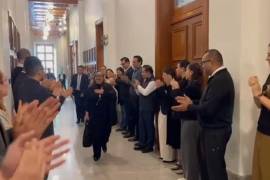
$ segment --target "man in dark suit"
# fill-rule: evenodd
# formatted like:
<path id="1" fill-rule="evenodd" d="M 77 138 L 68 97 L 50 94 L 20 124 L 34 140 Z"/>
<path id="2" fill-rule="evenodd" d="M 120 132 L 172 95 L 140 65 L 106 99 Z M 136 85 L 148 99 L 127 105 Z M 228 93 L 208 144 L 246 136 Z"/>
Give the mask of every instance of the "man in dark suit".
<path id="1" fill-rule="evenodd" d="M 37 57 L 31 56 L 27 58 L 26 59 L 24 65 L 25 74 L 23 78 L 21 78 L 21 83 L 17 85 L 18 90 L 15 91 L 16 97 L 15 101 L 16 107 L 17 109 L 18 105 L 18 102 L 21 100 L 24 104 L 24 102 L 29 103 L 33 101 L 33 100 L 37 100 L 41 103 L 45 101 L 50 97 L 56 97 L 53 93 L 46 88 L 42 86 L 41 86 L 40 82 L 43 80 L 44 76 L 44 71 L 41 62 Z M 51 123 L 46 130 L 43 135 L 42 138 L 47 137 L 54 134 L 54 132 L 53 123 Z"/>
<path id="2" fill-rule="evenodd" d="M 56 80 L 54 73 L 52 73 L 50 68 L 48 68 L 48 73 L 46 74 L 47 78 L 47 79 L 52 80 Z"/>
<path id="3" fill-rule="evenodd" d="M 61 83 L 64 88 L 66 88 L 66 75 L 62 72 L 58 75 L 58 79 Z"/>
<path id="4" fill-rule="evenodd" d="M 130 81 L 132 79 L 133 71 L 134 71 L 130 64 L 130 62 L 129 58 L 125 57 L 124 57 L 120 60 L 121 62 L 121 66 L 123 67 L 126 77 L 127 75 Z"/>
<path id="5" fill-rule="evenodd" d="M 70 85 L 73 89 L 73 95 L 75 99 L 76 108 L 77 114 L 77 122 L 79 125 L 79 123 L 84 121 L 84 95 L 86 90 L 87 90 L 89 83 L 89 81 L 88 76 L 83 73 L 84 72 L 84 68 L 83 66 L 79 66 L 77 70 L 78 73 L 72 76 L 71 85 Z"/>
<path id="6" fill-rule="evenodd" d="M 17 78 L 21 73 L 23 70 L 24 62 L 27 57 L 31 56 L 31 54 L 29 50 L 23 48 L 21 49 L 17 52 L 17 64 L 13 71 L 12 70 L 11 78 L 12 86 L 13 86 Z"/>
<path id="7" fill-rule="evenodd" d="M 201 167 L 201 174 L 202 180 L 228 180 L 225 160 L 224 158 L 228 141 L 229 141 L 232 131 L 232 123 L 235 93 L 233 81 L 229 72 L 223 65 L 223 59 L 221 54 L 218 50 L 212 49 L 206 52 L 202 59 L 202 65 L 205 72 L 209 77 L 206 89 L 205 90 L 198 105 L 193 104 L 193 103 L 189 97 L 177 97 L 177 100 L 180 105 L 172 108 L 173 110 L 180 111 L 190 111 L 197 112 L 201 128 L 199 137 L 200 145 L 199 152 Z"/>

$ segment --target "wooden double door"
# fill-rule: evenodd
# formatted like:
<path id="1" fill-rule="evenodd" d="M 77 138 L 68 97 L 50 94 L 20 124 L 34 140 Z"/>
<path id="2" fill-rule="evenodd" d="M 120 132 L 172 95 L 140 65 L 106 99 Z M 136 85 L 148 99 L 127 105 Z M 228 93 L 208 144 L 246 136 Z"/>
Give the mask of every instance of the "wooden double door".
<path id="1" fill-rule="evenodd" d="M 157 5 L 156 14 L 157 18 L 156 37 L 156 75 L 160 76 L 163 68 L 169 64 L 173 66 L 178 62 L 182 60 L 188 60 L 192 62 L 196 62 L 200 61 L 203 54 L 208 48 L 208 0 L 181 0 L 181 2 L 190 1 L 191 2 L 181 6 L 177 6 L 177 0 L 170 0 L 166 1 L 162 0 L 157 0 Z"/>

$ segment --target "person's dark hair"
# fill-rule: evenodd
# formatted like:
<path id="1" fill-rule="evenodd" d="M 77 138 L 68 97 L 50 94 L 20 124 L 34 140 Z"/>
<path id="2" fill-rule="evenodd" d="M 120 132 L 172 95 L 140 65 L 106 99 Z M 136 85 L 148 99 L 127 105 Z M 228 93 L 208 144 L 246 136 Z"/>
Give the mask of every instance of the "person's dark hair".
<path id="1" fill-rule="evenodd" d="M 120 59 L 120 61 L 124 61 L 125 63 L 130 62 L 129 58 L 128 57 L 124 57 Z"/>
<path id="2" fill-rule="evenodd" d="M 133 57 L 136 58 L 141 65 L 143 64 L 143 60 L 141 56 L 137 55 Z"/>
<path id="3" fill-rule="evenodd" d="M 145 71 L 150 73 L 153 74 L 153 68 L 149 65 L 144 65 L 143 67 Z"/>
<path id="4" fill-rule="evenodd" d="M 221 53 L 216 49 L 210 49 L 205 52 L 209 55 L 206 56 L 210 59 L 212 59 L 217 62 L 221 65 L 223 65 L 223 58 Z"/>
<path id="5" fill-rule="evenodd" d="M 191 80 L 194 81 L 198 81 L 200 84 L 201 86 L 203 82 L 203 71 L 201 65 L 197 63 L 193 63 L 187 66 L 189 67 L 187 67 L 190 71 L 194 72 L 192 74 Z"/>
<path id="6" fill-rule="evenodd" d="M 124 69 L 122 67 L 119 67 L 115 70 L 117 71 L 121 71 L 124 75 Z"/>
<path id="7" fill-rule="evenodd" d="M 106 69 L 106 78 L 109 78 L 107 76 L 107 72 L 109 72 L 109 71 L 113 73 L 114 75 L 114 71 L 111 69 Z"/>
<path id="8" fill-rule="evenodd" d="M 31 76 L 32 77 L 36 75 L 39 71 L 43 69 L 42 63 L 41 62 L 38 58 L 34 56 L 29 56 L 31 57 L 27 57 L 24 63 L 24 69 L 27 75 Z"/>
<path id="9" fill-rule="evenodd" d="M 25 59 L 30 56 L 31 56 L 31 54 L 29 50 L 24 48 L 22 48 L 18 50 L 17 54 L 17 58 L 20 59 Z"/>
<path id="10" fill-rule="evenodd" d="M 176 74 L 175 69 L 169 66 L 167 67 L 165 67 L 163 71 L 163 73 L 165 73 L 172 76 L 172 78 L 176 78 Z"/>
<path id="11" fill-rule="evenodd" d="M 180 60 L 178 63 L 178 64 L 181 68 L 185 68 L 185 70 L 190 63 L 188 60 Z"/>

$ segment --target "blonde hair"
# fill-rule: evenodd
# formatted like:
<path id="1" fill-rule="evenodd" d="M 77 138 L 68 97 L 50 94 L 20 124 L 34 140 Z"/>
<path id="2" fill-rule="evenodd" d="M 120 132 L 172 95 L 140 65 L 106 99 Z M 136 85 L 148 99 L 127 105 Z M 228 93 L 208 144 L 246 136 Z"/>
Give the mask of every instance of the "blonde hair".
<path id="1" fill-rule="evenodd" d="M 6 108 L 4 104 L 4 100 L 3 97 L 0 97 L 0 110 L 5 111 L 6 111 Z M 0 84 L 3 84 L 4 82 L 4 73 L 3 75 L 2 71 L 0 71 Z"/>

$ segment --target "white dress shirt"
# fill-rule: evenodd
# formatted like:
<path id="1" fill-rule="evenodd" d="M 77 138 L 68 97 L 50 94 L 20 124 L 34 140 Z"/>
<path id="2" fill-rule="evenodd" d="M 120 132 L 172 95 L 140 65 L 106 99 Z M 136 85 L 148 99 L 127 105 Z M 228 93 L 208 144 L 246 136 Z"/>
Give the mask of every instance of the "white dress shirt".
<path id="1" fill-rule="evenodd" d="M 76 90 L 80 90 L 81 78 L 83 76 L 78 74 L 77 77 L 77 86 Z"/>
<path id="2" fill-rule="evenodd" d="M 147 88 L 144 88 L 140 85 L 138 85 L 138 92 L 144 96 L 147 96 L 153 92 L 157 89 L 155 81 L 150 81 L 152 82 L 149 82 L 147 86 L 145 87 Z"/>
<path id="3" fill-rule="evenodd" d="M 220 67 L 213 72 L 209 77 L 210 78 L 214 76 L 215 74 L 224 69 L 226 69 L 226 67 L 224 66 L 222 66 Z"/>

